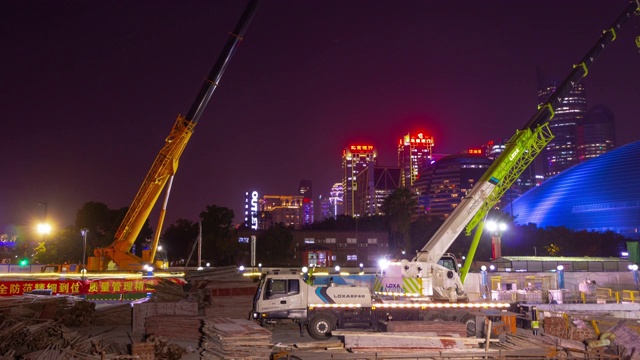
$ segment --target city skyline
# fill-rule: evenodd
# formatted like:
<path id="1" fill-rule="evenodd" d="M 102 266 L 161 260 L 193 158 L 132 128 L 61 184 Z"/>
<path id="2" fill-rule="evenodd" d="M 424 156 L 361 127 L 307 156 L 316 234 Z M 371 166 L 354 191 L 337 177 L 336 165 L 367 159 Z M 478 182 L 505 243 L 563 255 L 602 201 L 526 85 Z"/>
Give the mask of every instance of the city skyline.
<path id="1" fill-rule="evenodd" d="M 435 153 L 453 153 L 494 140 L 511 137 L 535 113 L 538 66 L 553 78 L 561 81 L 626 6 L 626 1 L 568 1 L 558 4 L 550 0 L 529 4 L 498 1 L 491 8 L 479 3 L 455 4 L 432 1 L 409 1 L 400 5 L 384 1 L 324 2 L 264 1 L 185 150 L 173 185 L 166 225 L 181 217 L 193 220 L 210 204 L 232 208 L 236 223 L 242 222 L 245 191 L 255 189 L 262 193 L 293 193 L 301 179 L 312 179 L 316 195 L 327 192 L 340 177 L 339 152 L 350 143 L 372 143 L 378 148 L 380 165 L 395 164 L 398 138 L 409 132 L 424 131 L 436 139 Z M 54 4 L 9 1 L 0 21 L 2 39 L 13 55 L 5 57 L 0 72 L 3 89 L 4 140 L 0 144 L 0 234 L 15 226 L 28 226 L 43 217 L 40 201 L 48 203 L 48 218 L 64 227 L 73 223 L 76 211 L 87 201 L 101 201 L 113 209 L 129 206 L 178 114 L 185 113 L 246 3 L 231 0 L 214 2 L 196 1 L 183 4 L 161 1 L 139 1 L 123 12 L 118 4 L 61 2 Z M 633 42 L 633 24 L 629 24 L 595 64 L 585 80 L 589 108 L 603 103 L 615 114 L 618 147 L 640 139 L 639 105 L 633 84 L 640 83 L 638 51 Z M 155 228 L 155 210 L 149 222 Z"/>

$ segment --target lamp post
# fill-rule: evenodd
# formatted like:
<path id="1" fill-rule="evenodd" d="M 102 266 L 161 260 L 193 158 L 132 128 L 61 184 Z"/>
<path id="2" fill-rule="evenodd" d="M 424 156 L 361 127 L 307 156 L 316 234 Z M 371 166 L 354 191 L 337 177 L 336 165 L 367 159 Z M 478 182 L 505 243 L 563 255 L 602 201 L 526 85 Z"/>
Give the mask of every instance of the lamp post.
<path id="1" fill-rule="evenodd" d="M 492 242 L 492 259 L 496 259 L 501 257 L 501 237 L 503 232 L 507 229 L 507 225 L 502 222 L 488 221 L 485 227 L 491 232 Z"/>
<path id="2" fill-rule="evenodd" d="M 629 265 L 628 268 L 633 274 L 634 284 L 636 288 L 637 289 L 638 289 L 640 282 L 640 280 L 638 270 L 638 265 L 636 264 L 631 264 L 633 265 Z"/>
<path id="3" fill-rule="evenodd" d="M 83 282 L 85 280 L 86 272 L 85 260 L 86 258 L 86 241 L 89 230 L 85 228 L 83 228 L 82 230 L 81 228 L 81 233 L 83 240 L 83 246 L 82 265 L 82 278 Z"/>
<path id="4" fill-rule="evenodd" d="M 482 294 L 482 298 L 486 300 L 488 293 L 488 281 L 487 268 L 484 264 L 481 267 L 481 278 Z"/>
<path id="5" fill-rule="evenodd" d="M 558 265 L 557 268 L 558 285 L 558 289 L 561 290 L 564 288 L 564 266 L 562 265 Z"/>

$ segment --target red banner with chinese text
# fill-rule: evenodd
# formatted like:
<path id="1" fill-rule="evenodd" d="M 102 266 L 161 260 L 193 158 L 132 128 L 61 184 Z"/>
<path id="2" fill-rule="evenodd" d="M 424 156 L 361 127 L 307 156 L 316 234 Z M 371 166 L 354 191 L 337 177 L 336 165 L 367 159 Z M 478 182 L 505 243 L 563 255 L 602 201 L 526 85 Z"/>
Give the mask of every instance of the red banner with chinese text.
<path id="1" fill-rule="evenodd" d="M 157 279 L 120 279 L 88 280 L 84 281 L 75 279 L 73 280 L 57 280 L 40 279 L 36 280 L 0 281 L 0 296 L 8 296 L 21 295 L 36 290 L 51 290 L 53 295 L 81 295 L 104 294 L 153 292 L 152 286 L 157 284 Z"/>

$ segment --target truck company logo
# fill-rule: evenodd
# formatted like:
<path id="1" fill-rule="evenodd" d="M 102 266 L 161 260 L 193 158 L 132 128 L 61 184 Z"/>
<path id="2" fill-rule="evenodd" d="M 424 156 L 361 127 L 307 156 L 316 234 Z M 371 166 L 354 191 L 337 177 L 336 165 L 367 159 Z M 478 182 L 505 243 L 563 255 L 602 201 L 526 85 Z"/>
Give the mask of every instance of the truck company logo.
<path id="1" fill-rule="evenodd" d="M 363 298 L 366 297 L 362 294 L 337 294 L 333 297 L 338 298 Z"/>

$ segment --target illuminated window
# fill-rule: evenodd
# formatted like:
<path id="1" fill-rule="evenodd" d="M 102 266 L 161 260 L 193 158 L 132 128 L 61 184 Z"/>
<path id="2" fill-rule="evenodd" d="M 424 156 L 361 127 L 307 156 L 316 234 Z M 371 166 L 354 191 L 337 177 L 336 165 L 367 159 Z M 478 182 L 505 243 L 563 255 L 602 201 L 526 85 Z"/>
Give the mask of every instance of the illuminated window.
<path id="1" fill-rule="evenodd" d="M 315 243 L 315 239 L 313 238 L 305 238 L 304 241 L 304 243 L 309 244 L 313 244 Z"/>
<path id="2" fill-rule="evenodd" d="M 357 255 L 347 255 L 347 261 L 357 261 Z"/>
<path id="3" fill-rule="evenodd" d="M 346 241 L 347 239 L 347 244 L 353 244 L 357 243 L 357 238 L 347 238 Z"/>
<path id="4" fill-rule="evenodd" d="M 326 241 L 327 244 L 335 244 L 336 242 L 336 238 L 327 238 Z"/>
<path id="5" fill-rule="evenodd" d="M 376 244 L 378 243 L 378 239 L 376 238 L 368 238 L 367 240 L 368 244 Z"/>

